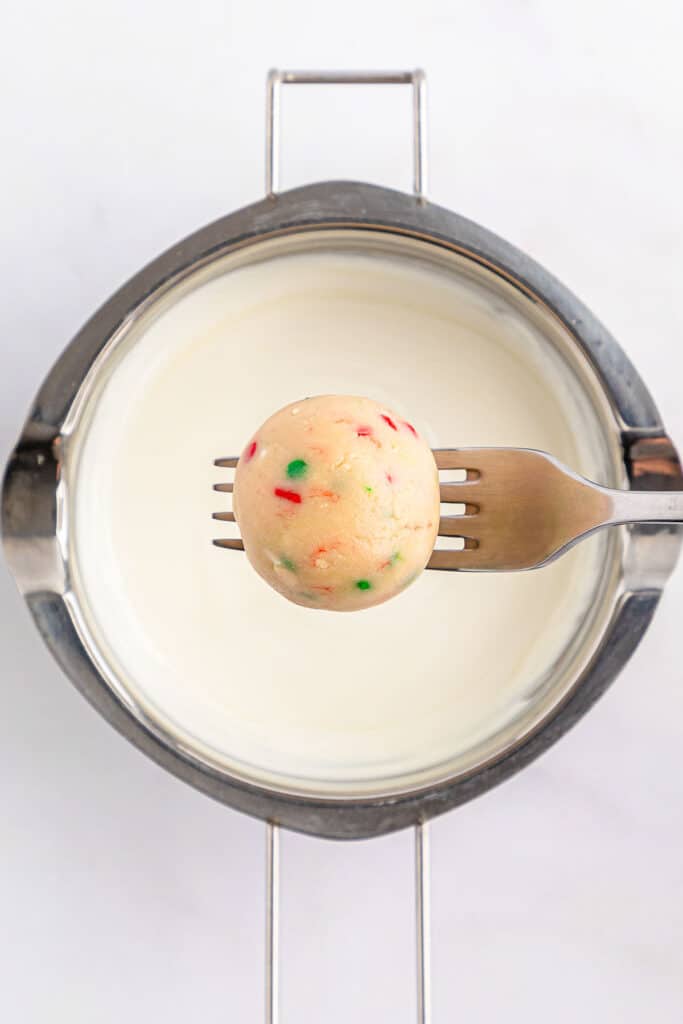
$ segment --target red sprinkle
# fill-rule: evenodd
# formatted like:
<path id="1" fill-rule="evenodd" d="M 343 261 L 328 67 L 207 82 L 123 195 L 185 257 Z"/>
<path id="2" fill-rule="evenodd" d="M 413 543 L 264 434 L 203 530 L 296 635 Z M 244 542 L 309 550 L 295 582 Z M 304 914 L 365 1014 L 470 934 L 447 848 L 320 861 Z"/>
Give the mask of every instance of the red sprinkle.
<path id="1" fill-rule="evenodd" d="M 412 424 L 404 420 L 404 424 L 413 435 L 416 439 L 419 436 L 416 430 Z"/>
<path id="2" fill-rule="evenodd" d="M 389 484 L 393 484 L 394 480 L 393 475 L 389 473 L 385 473 L 386 479 Z"/>
<path id="3" fill-rule="evenodd" d="M 389 416 L 385 414 L 381 414 L 381 418 L 389 425 L 389 427 L 395 431 L 399 430 L 398 429 L 395 423 Z"/>
<path id="4" fill-rule="evenodd" d="M 366 425 L 357 427 L 356 434 L 360 437 L 371 437 L 373 432 L 371 427 Z"/>
<path id="5" fill-rule="evenodd" d="M 274 494 L 278 497 L 296 504 L 300 504 L 302 500 L 301 495 L 297 492 L 280 488 L 275 488 Z"/>
<path id="6" fill-rule="evenodd" d="M 245 461 L 249 462 L 255 454 L 257 449 L 257 443 L 254 439 L 249 445 L 245 451 L 244 455 Z"/>

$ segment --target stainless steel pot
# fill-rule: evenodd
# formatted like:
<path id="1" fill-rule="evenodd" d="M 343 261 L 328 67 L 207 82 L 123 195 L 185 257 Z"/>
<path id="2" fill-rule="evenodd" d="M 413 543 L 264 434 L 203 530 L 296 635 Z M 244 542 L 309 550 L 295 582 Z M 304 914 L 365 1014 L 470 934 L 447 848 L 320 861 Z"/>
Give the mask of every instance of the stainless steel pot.
<path id="1" fill-rule="evenodd" d="M 513 293 L 530 317 L 543 317 L 571 351 L 571 358 L 598 382 L 618 447 L 618 474 L 632 489 L 683 489 L 680 462 L 649 393 L 623 351 L 590 312 L 542 267 L 488 231 L 454 213 L 431 204 L 424 197 L 425 147 L 424 122 L 424 76 L 418 72 L 383 75 L 271 73 L 268 90 L 267 198 L 216 221 L 177 244 L 138 273 L 97 312 L 66 349 L 43 383 L 6 471 L 2 496 L 2 521 L 6 556 L 40 633 L 67 675 L 104 717 L 127 738 L 164 767 L 203 792 L 242 811 L 296 830 L 334 838 L 363 838 L 420 823 L 484 792 L 528 764 L 578 720 L 612 681 L 644 635 L 679 550 L 680 530 L 669 526 L 642 526 L 623 531 L 614 556 L 621 584 L 605 598 L 604 626 L 592 657 L 558 699 L 525 734 L 477 764 L 411 791 L 340 800 L 314 794 L 294 794 L 250 783 L 184 749 L 140 709 L 113 690 L 74 620 L 74 602 L 63 525 L 58 514 L 63 488 L 64 440 L 85 388 L 91 387 L 101 356 L 131 328 L 148 307 L 202 269 L 230 255 L 247 260 L 265 243 L 303 245 L 332 233 L 348 233 L 378 247 L 413 246 L 418 259 L 451 259 L 473 276 Z M 323 182 L 277 194 L 277 99 L 280 85 L 289 82 L 350 82 L 410 83 L 414 93 L 415 195 L 409 195 L 358 182 Z"/>

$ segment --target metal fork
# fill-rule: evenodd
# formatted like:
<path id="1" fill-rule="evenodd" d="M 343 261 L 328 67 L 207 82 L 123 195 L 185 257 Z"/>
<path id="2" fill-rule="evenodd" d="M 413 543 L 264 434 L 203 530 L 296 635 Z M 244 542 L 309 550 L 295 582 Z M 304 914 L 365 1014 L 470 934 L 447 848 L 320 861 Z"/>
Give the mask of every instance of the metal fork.
<path id="1" fill-rule="evenodd" d="M 604 527 L 634 523 L 683 523 L 683 492 L 614 490 L 600 486 L 576 474 L 547 453 L 530 449 L 508 448 L 461 448 L 434 450 L 434 456 L 439 470 L 458 471 L 458 479 L 440 484 L 440 503 L 460 506 L 457 513 L 441 516 L 438 533 L 440 537 L 456 538 L 457 549 L 435 549 L 427 565 L 428 569 L 451 571 L 517 571 L 533 569 L 552 562 L 585 537 Z M 217 537 L 212 543 L 221 548 L 243 550 L 242 540 Z M 235 468 L 238 458 L 220 458 L 215 460 L 216 467 Z M 212 518 L 226 522 L 236 522 L 232 512 L 215 512 Z M 233 483 L 217 483 L 213 488 L 220 492 L 232 492 Z"/>

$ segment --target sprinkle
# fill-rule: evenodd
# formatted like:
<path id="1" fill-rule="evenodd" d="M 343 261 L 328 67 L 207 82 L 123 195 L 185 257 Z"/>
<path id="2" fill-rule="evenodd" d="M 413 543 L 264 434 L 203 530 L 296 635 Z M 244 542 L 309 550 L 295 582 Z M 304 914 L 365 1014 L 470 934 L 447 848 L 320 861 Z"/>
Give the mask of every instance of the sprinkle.
<path id="1" fill-rule="evenodd" d="M 387 472 L 385 475 L 386 479 L 389 484 L 393 484 L 394 482 L 394 478 L 392 474 Z"/>
<path id="2" fill-rule="evenodd" d="M 384 570 L 389 568 L 395 565 L 402 557 L 399 551 L 395 551 L 390 557 L 390 558 L 380 565 L 380 569 Z"/>
<path id="3" fill-rule="evenodd" d="M 308 491 L 309 497 L 318 498 L 322 498 L 332 502 L 333 503 L 337 503 L 340 499 L 338 494 L 330 490 L 318 488 L 315 488 Z"/>
<path id="4" fill-rule="evenodd" d="M 357 427 L 356 432 L 358 437 L 371 437 L 373 432 L 371 427 L 366 425 L 362 425 Z"/>
<path id="5" fill-rule="evenodd" d="M 392 430 L 397 431 L 398 429 L 395 423 L 389 416 L 385 414 L 381 414 L 381 419 L 388 424 L 388 425 Z"/>
<path id="6" fill-rule="evenodd" d="M 301 495 L 297 492 L 292 491 L 281 488 L 275 488 L 274 491 L 275 496 L 299 505 L 302 500 Z"/>
<path id="7" fill-rule="evenodd" d="M 320 546 L 312 552 L 310 556 L 310 564 L 315 568 L 327 568 L 329 564 L 324 557 L 328 552 L 327 546 Z"/>
<path id="8" fill-rule="evenodd" d="M 416 430 L 412 424 L 406 421 L 404 421 L 404 426 L 412 433 L 415 438 L 418 438 L 419 436 Z"/>
<path id="9" fill-rule="evenodd" d="M 355 585 L 357 589 L 363 591 L 367 591 L 371 589 L 371 583 L 365 579 L 360 580 L 356 581 Z"/>
<path id="10" fill-rule="evenodd" d="M 291 461 L 288 465 L 286 471 L 287 477 L 291 479 L 296 479 L 305 476 L 308 468 L 308 465 L 305 460 L 299 458 Z"/>
<path id="11" fill-rule="evenodd" d="M 286 556 L 282 556 L 279 560 L 279 564 L 285 569 L 291 572 L 296 573 L 296 566 L 294 562 Z"/>
<path id="12" fill-rule="evenodd" d="M 373 492 L 373 488 L 370 486 L 365 484 L 364 489 L 368 494 L 372 494 Z"/>
<path id="13" fill-rule="evenodd" d="M 254 439 L 248 446 L 245 451 L 244 456 L 246 462 L 251 461 L 255 454 L 257 449 L 257 443 Z"/>
<path id="14" fill-rule="evenodd" d="M 332 593 L 334 589 L 332 586 L 318 585 L 312 585 L 311 589 L 317 592 L 326 593 Z"/>

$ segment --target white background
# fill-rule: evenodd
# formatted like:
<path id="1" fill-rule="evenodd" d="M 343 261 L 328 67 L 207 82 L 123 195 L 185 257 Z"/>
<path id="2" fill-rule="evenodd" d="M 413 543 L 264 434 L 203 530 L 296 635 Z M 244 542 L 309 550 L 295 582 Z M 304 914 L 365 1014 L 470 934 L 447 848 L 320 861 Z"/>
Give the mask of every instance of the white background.
<path id="1" fill-rule="evenodd" d="M 186 233 L 262 194 L 264 77 L 268 67 L 379 68 L 425 67 L 429 76 L 431 197 L 491 228 L 537 258 L 581 296 L 621 341 L 654 393 L 671 434 L 682 445 L 683 97 L 683 7 L 675 0 L 646 5 L 606 0 L 511 0 L 272 2 L 29 2 L 0 4 L 0 202 L 2 289 L 0 312 L 0 455 L 7 456 L 46 368 L 93 309 L 142 264 Z M 252 1022 L 262 1018 L 263 827 L 200 796 L 146 760 L 98 718 L 52 664 L 4 567 L 0 573 L 2 711 L 0 725 L 0 1019 L 15 1022 Z M 433 826 L 434 1021 L 671 1024 L 683 1020 L 683 696 L 680 652 L 683 570 L 673 579 L 649 634 L 623 675 L 586 720 L 524 774 Z M 285 834 L 283 840 L 282 1022 L 413 1021 L 412 835 L 406 833 L 368 844 L 333 844 Z M 332 177 L 354 177 L 410 188 L 409 91 L 338 89 L 285 90 L 283 186 Z"/>

